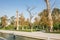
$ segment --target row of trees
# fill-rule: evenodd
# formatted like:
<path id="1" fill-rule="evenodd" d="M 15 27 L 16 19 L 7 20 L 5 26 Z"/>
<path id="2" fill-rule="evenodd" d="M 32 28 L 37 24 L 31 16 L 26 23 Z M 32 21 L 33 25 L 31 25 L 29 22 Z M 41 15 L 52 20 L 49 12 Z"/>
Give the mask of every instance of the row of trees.
<path id="1" fill-rule="evenodd" d="M 32 15 L 33 13 L 31 11 L 36 8 L 33 7 L 33 8 L 28 7 L 27 10 L 30 16 L 31 17 L 26 20 L 24 19 L 26 18 L 22 15 L 21 14 L 19 18 L 18 15 L 18 11 L 15 12 L 17 13 L 15 18 L 13 15 L 10 20 L 10 25 L 14 25 L 12 26 L 16 28 L 15 29 L 19 30 L 19 26 L 23 28 L 21 29 L 24 29 L 24 26 L 29 26 L 29 27 L 31 30 L 32 32 L 32 28 L 33 29 L 38 27 L 38 29 L 41 27 L 43 29 L 49 30 L 51 33 L 53 30 L 54 29 L 59 31 L 60 29 L 60 18 L 59 20 L 60 16 L 59 12 L 60 14 L 60 9 L 58 8 L 54 8 L 51 12 L 51 8 L 49 0 L 45 0 L 45 1 L 47 8 L 48 9 L 45 9 L 41 12 L 38 14 L 39 18 L 37 17 L 36 16 L 34 20 L 35 20 L 33 23 L 31 22 L 34 16 Z M 3 16 L 2 18 L 1 16 L 1 21 L 0 25 L 4 28 L 5 25 L 6 27 L 7 23 L 7 16 Z M 19 20 L 18 21 L 18 19 L 19 19 Z M 8 19 L 8 21 L 9 21 L 9 20 Z"/>
<path id="2" fill-rule="evenodd" d="M 52 15 L 53 25 L 53 29 L 58 30 L 60 30 L 60 9 L 59 8 L 55 8 L 52 10 L 52 14 L 50 15 Z M 48 30 L 50 28 L 49 24 L 50 25 L 48 18 L 49 20 L 47 10 L 46 9 L 44 10 L 43 11 L 39 13 L 39 15 L 41 19 L 40 20 L 40 24 L 43 25 L 43 28 L 44 26 L 49 27 Z"/>
<path id="3" fill-rule="evenodd" d="M 47 8 L 46 10 L 45 8 L 42 12 L 38 13 L 38 16 L 40 17 L 35 17 L 34 20 L 36 20 L 32 23 L 31 23 L 29 18 L 25 19 L 25 18 L 22 13 L 19 17 L 19 27 L 22 27 L 22 31 L 23 30 L 25 26 L 28 30 L 30 27 L 30 29 L 34 29 L 39 28 L 37 29 L 41 28 L 45 30 L 50 30 L 50 25 L 49 27 L 50 24 L 48 18 Z M 16 18 L 17 17 L 13 16 L 8 19 L 8 18 L 5 14 L 5 16 L 0 17 L 0 27 L 4 28 L 8 26 L 9 28 L 9 25 L 14 25 L 12 27 L 16 28 L 17 24 L 16 23 Z M 60 9 L 59 8 L 55 8 L 52 10 L 52 14 L 50 15 L 52 15 L 53 23 L 53 30 L 58 30 L 59 32 L 60 28 Z M 33 28 L 31 28 L 31 27 L 32 27 Z"/>

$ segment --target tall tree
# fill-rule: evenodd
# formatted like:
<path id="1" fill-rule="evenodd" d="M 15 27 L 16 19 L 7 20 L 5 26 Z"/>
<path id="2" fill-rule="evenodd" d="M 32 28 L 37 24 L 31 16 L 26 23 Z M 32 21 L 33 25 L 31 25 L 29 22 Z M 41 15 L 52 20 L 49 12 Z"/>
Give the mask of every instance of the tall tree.
<path id="1" fill-rule="evenodd" d="M 17 26 L 16 30 L 19 30 L 19 21 L 18 10 L 16 12 L 16 22 Z"/>
<path id="2" fill-rule="evenodd" d="M 49 23 L 50 28 L 50 32 L 54 31 L 53 30 L 53 22 L 52 18 L 51 13 L 50 3 L 49 0 L 45 0 L 47 6 L 48 14 L 49 21 L 50 25 Z"/>
<path id="3" fill-rule="evenodd" d="M 22 27 L 22 31 L 24 28 L 23 26 L 25 25 L 25 19 L 23 15 L 23 13 L 22 13 L 19 18 L 19 25 Z"/>
<path id="4" fill-rule="evenodd" d="M 60 25 L 59 27 L 60 23 L 60 9 L 58 8 L 54 8 L 52 12 L 53 21 L 54 27 L 56 30 L 58 27 L 58 31 L 60 29 Z"/>
<path id="5" fill-rule="evenodd" d="M 29 7 L 28 6 L 27 11 L 29 14 L 30 18 L 29 22 L 30 21 L 31 33 L 33 30 L 31 29 L 33 29 L 31 21 L 32 21 L 32 17 L 33 18 L 35 13 L 30 12 L 35 9 L 35 7 L 31 7 L 33 8 Z"/>
<path id="6" fill-rule="evenodd" d="M 41 17 L 40 18 L 39 24 L 43 26 L 43 30 L 45 26 L 49 26 L 48 20 L 48 16 L 47 9 L 44 9 L 44 10 L 37 15 Z"/>

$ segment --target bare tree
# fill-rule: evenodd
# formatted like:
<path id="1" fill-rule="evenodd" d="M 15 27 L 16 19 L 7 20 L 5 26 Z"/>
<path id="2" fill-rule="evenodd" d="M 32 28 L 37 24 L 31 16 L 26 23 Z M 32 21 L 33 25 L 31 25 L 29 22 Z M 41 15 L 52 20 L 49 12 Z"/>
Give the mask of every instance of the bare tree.
<path id="1" fill-rule="evenodd" d="M 27 13 L 28 12 L 30 17 L 29 22 L 30 20 L 30 25 L 29 26 L 31 27 L 31 33 L 33 31 L 32 28 L 33 29 L 31 21 L 35 14 L 35 13 L 30 12 L 36 8 L 34 7 L 28 7 L 27 9 Z"/>

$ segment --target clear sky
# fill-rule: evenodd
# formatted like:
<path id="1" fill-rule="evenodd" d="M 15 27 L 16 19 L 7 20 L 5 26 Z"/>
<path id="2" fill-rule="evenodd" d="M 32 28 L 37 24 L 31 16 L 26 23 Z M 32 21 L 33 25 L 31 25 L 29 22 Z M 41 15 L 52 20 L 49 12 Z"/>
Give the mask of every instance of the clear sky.
<path id="1" fill-rule="evenodd" d="M 35 12 L 37 16 L 37 13 L 41 12 L 42 10 L 46 8 L 46 4 L 45 4 L 44 0 L 0 0 L 0 16 L 7 15 L 8 17 L 15 16 L 16 15 L 16 11 L 18 8 L 19 14 L 22 13 L 23 13 L 26 18 L 30 17 L 29 16 L 29 15 L 26 9 L 27 9 L 27 6 L 33 7 L 31 6 L 37 7 L 31 12 Z M 55 6 L 59 8 L 60 8 L 60 7 L 59 3 L 60 5 L 60 0 L 56 0 L 55 2 Z M 53 4 L 54 2 L 54 0 L 50 0 L 50 3 Z"/>

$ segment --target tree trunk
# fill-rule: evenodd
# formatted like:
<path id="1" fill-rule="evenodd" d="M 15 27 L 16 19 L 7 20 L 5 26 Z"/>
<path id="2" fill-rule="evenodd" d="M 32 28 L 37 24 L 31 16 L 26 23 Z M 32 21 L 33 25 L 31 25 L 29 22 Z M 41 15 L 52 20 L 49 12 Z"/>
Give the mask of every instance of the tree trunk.
<path id="1" fill-rule="evenodd" d="M 50 26 L 49 24 L 50 28 L 50 32 L 54 31 L 53 30 L 53 22 L 51 14 L 51 12 L 49 0 L 46 0 L 47 7 L 48 13 L 49 22 Z"/>
<path id="2" fill-rule="evenodd" d="M 18 9 L 16 12 L 16 17 L 17 25 L 17 29 L 15 30 L 19 30 L 19 26 L 18 19 Z"/>

